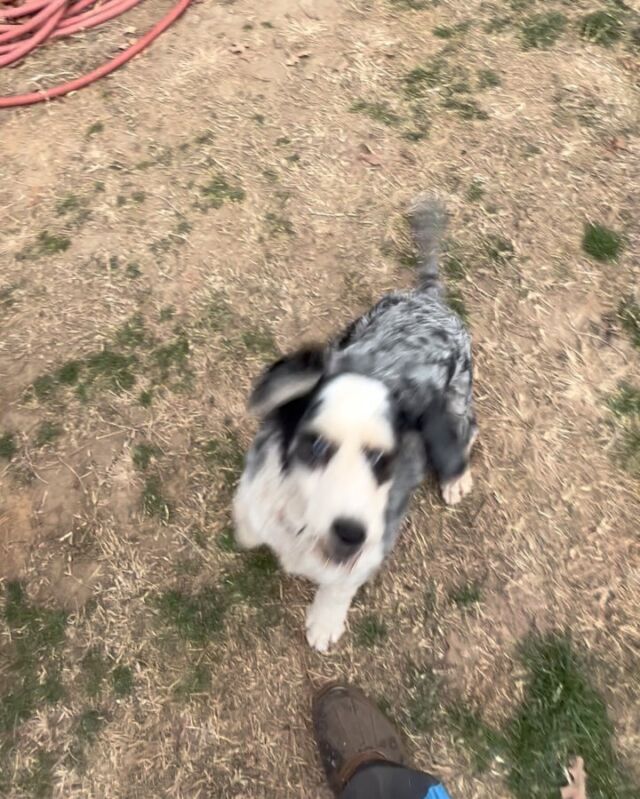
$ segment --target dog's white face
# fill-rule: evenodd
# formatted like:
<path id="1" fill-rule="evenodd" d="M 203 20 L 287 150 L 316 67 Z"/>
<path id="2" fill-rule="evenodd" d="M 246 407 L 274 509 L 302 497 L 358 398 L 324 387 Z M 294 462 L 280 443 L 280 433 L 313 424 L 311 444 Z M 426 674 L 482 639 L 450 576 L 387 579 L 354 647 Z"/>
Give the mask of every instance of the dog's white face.
<path id="1" fill-rule="evenodd" d="M 379 549 L 385 528 L 385 517 L 397 444 L 393 421 L 393 408 L 388 391 L 379 381 L 353 374 L 343 374 L 321 386 L 299 424 L 289 445 L 285 480 L 292 483 L 290 487 L 300 500 L 303 516 L 299 521 L 301 533 L 327 560 L 347 565 L 374 549 Z"/>

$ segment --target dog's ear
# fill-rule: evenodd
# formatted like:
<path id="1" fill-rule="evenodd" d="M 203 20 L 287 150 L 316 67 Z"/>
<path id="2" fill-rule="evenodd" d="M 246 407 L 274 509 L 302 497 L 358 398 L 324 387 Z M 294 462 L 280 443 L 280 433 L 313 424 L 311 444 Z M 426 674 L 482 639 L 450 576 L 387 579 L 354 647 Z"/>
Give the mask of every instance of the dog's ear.
<path id="1" fill-rule="evenodd" d="M 324 373 L 326 362 L 326 351 L 324 347 L 310 345 L 282 358 L 274 363 L 258 378 L 249 398 L 248 406 L 250 411 L 260 417 L 264 417 L 277 408 L 309 393 L 317 386 Z"/>
<path id="2" fill-rule="evenodd" d="M 421 418 L 421 431 L 427 456 L 430 466 L 436 473 L 441 481 L 451 479 L 462 474 L 467 465 L 467 456 L 465 444 L 462 439 L 457 423 L 448 409 L 444 400 L 439 398 L 430 403 Z"/>

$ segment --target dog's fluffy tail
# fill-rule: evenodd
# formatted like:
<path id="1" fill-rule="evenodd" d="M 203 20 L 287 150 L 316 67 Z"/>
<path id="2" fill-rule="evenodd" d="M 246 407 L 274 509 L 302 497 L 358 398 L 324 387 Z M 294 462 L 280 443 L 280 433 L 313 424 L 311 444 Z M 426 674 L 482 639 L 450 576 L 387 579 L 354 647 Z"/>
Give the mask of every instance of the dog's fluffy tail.
<path id="1" fill-rule="evenodd" d="M 439 265 L 440 245 L 447 223 L 447 216 L 444 206 L 438 199 L 431 195 L 421 195 L 413 203 L 408 210 L 408 217 L 412 232 L 416 249 L 419 280 L 420 289 L 424 291 L 439 291 L 441 287 L 439 276 Z"/>

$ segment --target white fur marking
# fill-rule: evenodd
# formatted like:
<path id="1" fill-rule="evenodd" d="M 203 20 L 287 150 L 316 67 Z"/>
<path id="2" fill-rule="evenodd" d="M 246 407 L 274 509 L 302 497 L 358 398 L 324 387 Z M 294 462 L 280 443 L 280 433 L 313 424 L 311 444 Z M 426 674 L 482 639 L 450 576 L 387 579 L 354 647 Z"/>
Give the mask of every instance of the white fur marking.
<path id="1" fill-rule="evenodd" d="M 473 482 L 470 468 L 468 468 L 458 477 L 441 484 L 441 490 L 443 499 L 447 505 L 453 505 L 457 504 L 472 490 Z"/>

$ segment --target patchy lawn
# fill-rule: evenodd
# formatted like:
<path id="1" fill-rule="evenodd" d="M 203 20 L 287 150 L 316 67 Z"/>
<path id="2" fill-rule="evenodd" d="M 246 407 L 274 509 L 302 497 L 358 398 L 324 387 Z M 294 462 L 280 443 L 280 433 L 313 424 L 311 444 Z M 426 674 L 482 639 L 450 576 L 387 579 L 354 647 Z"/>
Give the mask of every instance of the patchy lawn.
<path id="1" fill-rule="evenodd" d="M 563 766 L 574 753 L 584 757 L 591 799 L 630 799 L 639 795 L 640 409 L 639 131 L 640 14 L 633 2 L 573 0 L 362 0 L 347 4 L 334 0 L 198 2 L 152 49 L 109 78 L 65 100 L 2 115 L 0 170 L 0 476 L 0 794 L 9 797 L 244 797 L 274 799 L 328 796 L 309 730 L 312 689 L 326 679 L 355 679 L 403 727 L 416 763 L 441 774 L 456 797 L 558 798 Z M 417 494 L 405 533 L 383 573 L 359 595 L 341 646 L 325 658 L 307 649 L 303 613 L 311 587 L 283 576 L 269 553 L 240 554 L 234 547 L 229 508 L 253 422 L 244 415 L 245 394 L 258 371 L 281 351 L 332 333 L 387 291 L 412 285 L 415 264 L 402 215 L 408 202 L 426 188 L 445 198 L 452 218 L 442 268 L 452 306 L 466 319 L 474 336 L 480 440 L 474 457 L 475 491 L 458 510 L 445 509 L 429 484 Z M 161 15 L 162 1 L 152 0 L 104 29 L 44 49 L 18 70 L 0 71 L 0 92 L 32 90 L 31 75 L 55 77 L 90 67 Z"/>

